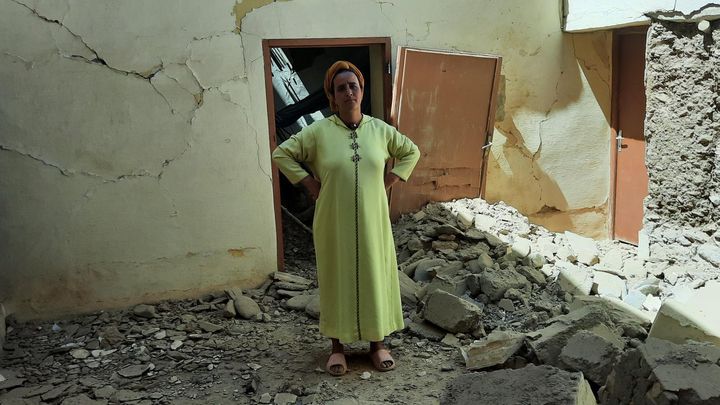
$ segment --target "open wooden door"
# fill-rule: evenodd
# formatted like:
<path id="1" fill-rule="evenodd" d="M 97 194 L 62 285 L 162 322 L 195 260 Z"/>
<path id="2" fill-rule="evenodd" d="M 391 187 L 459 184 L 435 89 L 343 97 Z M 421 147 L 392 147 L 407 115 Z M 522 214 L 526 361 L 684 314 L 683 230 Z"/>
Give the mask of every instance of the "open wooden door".
<path id="1" fill-rule="evenodd" d="M 420 149 L 421 158 L 408 182 L 397 184 L 392 190 L 390 211 L 392 219 L 396 219 L 400 214 L 415 211 L 431 201 L 446 201 L 458 198 L 473 198 L 483 195 L 487 162 L 486 155 L 494 127 L 494 117 L 501 62 L 501 58 L 497 56 L 426 50 L 399 47 L 397 69 L 391 113 L 392 121 L 399 131 L 412 139 Z"/>

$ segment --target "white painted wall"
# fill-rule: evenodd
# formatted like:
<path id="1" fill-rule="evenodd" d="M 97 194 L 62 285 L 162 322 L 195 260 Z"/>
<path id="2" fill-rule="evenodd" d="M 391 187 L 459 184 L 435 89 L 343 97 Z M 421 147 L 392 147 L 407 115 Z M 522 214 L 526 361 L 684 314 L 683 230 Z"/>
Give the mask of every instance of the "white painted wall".
<path id="1" fill-rule="evenodd" d="M 261 38 L 304 38 L 390 36 L 393 47 L 406 46 L 495 54 L 503 56 L 504 90 L 488 169 L 487 198 L 492 201 L 504 200 L 542 224 L 558 230 L 569 229 L 596 237 L 607 237 L 607 202 L 609 187 L 610 36 L 606 33 L 571 35 L 562 33 L 560 4 L 517 0 L 501 2 L 465 0 L 449 3 L 426 0 L 388 2 L 325 0 L 298 0 L 287 2 L 274 2 L 247 14 L 240 25 L 248 63 L 248 76 L 253 94 L 263 94 Z M 262 131 L 268 127 L 264 101 L 258 98 L 253 103 L 252 125 Z"/>
<path id="2" fill-rule="evenodd" d="M 593 0 L 566 0 L 566 20 L 565 31 L 570 32 L 578 32 L 607 29 L 614 29 L 628 26 L 647 25 L 651 22 L 648 13 L 660 13 L 662 19 L 673 20 L 688 20 L 695 21 L 706 18 L 711 19 L 720 18 L 720 4 L 701 0 L 605 0 L 601 1 Z"/>
<path id="3" fill-rule="evenodd" d="M 0 240 L 0 301 L 20 317 L 47 317 L 57 314 L 128 305 L 165 298 L 191 296 L 232 285 L 258 284 L 277 264 L 267 135 L 249 126 L 250 101 L 241 36 L 235 34 L 234 1 L 30 1 L 0 0 Z"/>
<path id="4" fill-rule="evenodd" d="M 558 2 L 459 0 L 451 3 L 426 0 L 379 2 L 368 0 L 217 1 L 181 0 L 0 0 L 0 281 L 0 302 L 21 318 L 51 316 L 169 298 L 195 296 L 204 291 L 256 284 L 276 267 L 275 231 L 261 39 L 274 38 L 390 36 L 392 44 L 496 54 L 503 57 L 503 94 L 489 166 L 487 194 L 490 200 L 504 200 L 547 226 L 606 237 L 609 160 L 610 41 L 608 33 L 562 34 L 560 9 Z"/>

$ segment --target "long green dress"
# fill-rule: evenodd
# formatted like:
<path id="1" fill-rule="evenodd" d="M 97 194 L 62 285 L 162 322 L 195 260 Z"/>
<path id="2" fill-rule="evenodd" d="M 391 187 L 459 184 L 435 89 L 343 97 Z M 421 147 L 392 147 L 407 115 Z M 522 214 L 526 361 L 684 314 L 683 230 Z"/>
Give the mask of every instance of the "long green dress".
<path id="1" fill-rule="evenodd" d="M 390 223 L 387 197 L 384 186 L 384 170 L 386 161 L 395 157 L 396 162 L 392 171 L 403 180 L 407 180 L 420 156 L 418 148 L 411 140 L 383 121 L 364 115 L 356 131 L 350 129 L 335 115 L 313 123 L 280 145 L 273 153 L 274 162 L 293 184 L 297 183 L 309 174 L 297 162 L 304 162 L 321 182 L 321 191 L 316 204 L 313 229 L 320 297 L 320 333 L 343 342 L 366 341 L 379 341 L 392 332 L 403 328 L 403 321 L 395 249 Z"/>

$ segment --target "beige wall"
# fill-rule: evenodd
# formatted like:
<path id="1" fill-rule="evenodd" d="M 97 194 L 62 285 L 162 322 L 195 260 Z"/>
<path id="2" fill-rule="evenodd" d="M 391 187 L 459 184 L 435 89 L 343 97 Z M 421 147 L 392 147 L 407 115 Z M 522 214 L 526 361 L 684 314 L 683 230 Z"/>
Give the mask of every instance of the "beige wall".
<path id="1" fill-rule="evenodd" d="M 241 37 L 235 33 L 234 1 L 25 1 L 0 0 L 0 229 L 0 301 L 20 317 L 49 317 L 57 314 L 128 305 L 171 297 L 191 296 L 232 285 L 254 285 L 276 268 L 275 237 L 267 134 L 249 124 L 251 98 L 264 96 L 249 93 Z"/>
<path id="2" fill-rule="evenodd" d="M 451 3 L 426 0 L 386 2 L 363 1 L 296 0 L 289 2 L 275 2 L 251 12 L 242 20 L 241 32 L 248 62 L 248 77 L 254 92 L 262 93 L 261 38 L 274 38 L 390 36 L 394 48 L 399 45 L 495 54 L 503 56 L 503 91 L 488 171 L 487 198 L 491 201 L 505 200 L 536 221 L 556 231 L 569 229 L 594 237 L 607 237 L 607 202 L 609 191 L 609 147 L 611 34 L 603 32 L 588 34 L 562 34 L 561 29 L 562 12 L 558 2 L 547 2 L 515 0 L 500 3 L 491 1 L 459 1 Z M 268 128 L 262 100 L 255 100 L 253 117 L 256 128 Z"/>
<path id="3" fill-rule="evenodd" d="M 507 201 L 550 228 L 569 229 L 595 236 L 606 236 L 609 168 L 609 35 L 602 33 L 576 35 L 562 34 L 560 2 L 467 0 L 449 3 L 432 0 L 381 2 L 367 0 L 219 1 L 0 0 L 0 190 L 0 301 L 21 317 L 42 317 L 183 296 L 233 285 L 254 285 L 275 268 L 275 237 L 261 40 L 267 38 L 390 36 L 392 44 L 498 54 L 503 57 L 503 95 L 488 174 L 488 199 Z"/>

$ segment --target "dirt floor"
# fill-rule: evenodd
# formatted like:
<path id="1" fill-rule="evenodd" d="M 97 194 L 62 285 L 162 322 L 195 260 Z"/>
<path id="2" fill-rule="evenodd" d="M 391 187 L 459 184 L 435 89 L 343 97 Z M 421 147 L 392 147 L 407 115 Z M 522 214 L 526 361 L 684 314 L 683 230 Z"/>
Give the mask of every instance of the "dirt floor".
<path id="1" fill-rule="evenodd" d="M 470 397 L 493 393 L 498 403 L 531 404 L 509 398 L 526 373 L 542 374 L 546 380 L 534 382 L 523 394 L 539 405 L 563 395 L 573 403 L 594 404 L 607 380 L 611 389 L 618 384 L 610 376 L 630 370 L 615 368 L 620 358 L 639 356 L 653 318 L 664 299 L 697 289 L 719 277 L 716 269 L 701 261 L 677 264 L 639 261 L 634 248 L 611 241 L 593 241 L 570 233 L 556 234 L 528 222 L 527 218 L 505 204 L 465 199 L 453 203 L 431 204 L 419 212 L 403 217 L 394 226 L 406 329 L 386 338 L 398 368 L 386 373 L 375 371 L 368 355 L 368 342 L 348 346 L 349 373 L 336 379 L 323 370 L 330 351 L 330 341 L 319 334 L 314 252 L 310 233 L 288 218 L 284 219 L 285 273 L 277 273 L 259 288 L 242 291 L 221 291 L 198 299 L 142 305 L 121 311 L 103 312 L 54 321 L 19 323 L 9 318 L 7 339 L 0 354 L 0 404 L 182 404 L 186 403 L 297 404 L 459 404 L 446 395 L 465 385 L 453 385 L 459 376 L 478 382 L 489 380 L 469 374 L 468 366 L 501 378 L 520 378 L 516 382 L 475 387 Z M 553 382 L 557 376 L 577 382 L 566 387 Z M 672 382 L 668 381 L 669 396 L 679 395 Z M 692 373 L 681 381 L 696 381 Z M 531 363 L 545 368 L 528 368 Z M 543 394 L 535 386 L 547 388 Z"/>
<path id="2" fill-rule="evenodd" d="M 446 384 L 464 371 L 464 361 L 458 349 L 402 332 L 390 336 L 387 341 L 397 362 L 396 370 L 383 373 L 375 371 L 369 359 L 366 344 L 351 345 L 348 350 L 349 372 L 339 379 L 325 373 L 323 369 L 331 344 L 318 333 L 317 321 L 304 313 L 285 309 L 279 301 L 269 296 L 257 297 L 267 317 L 262 321 L 224 318 L 220 309 L 224 293 L 198 300 L 161 303 L 155 307 L 155 316 L 147 318 L 133 314 L 133 310 L 98 313 L 56 322 L 33 322 L 11 326 L 0 362 L 0 372 L 6 380 L 0 384 L 6 391 L 0 390 L 0 404 L 77 403 L 175 404 L 194 403 L 296 403 L 323 403 L 339 400 L 341 404 L 372 403 L 437 404 Z M 290 228 L 286 229 L 287 267 L 308 278 L 313 278 L 314 270 L 311 237 L 286 220 Z M 204 321 L 222 327 L 212 334 Z M 17 388 L 7 389 L 14 373 Z M 83 395 L 99 402 L 83 402 Z M 179 347 L 171 346 L 175 342 L 182 342 Z"/>

